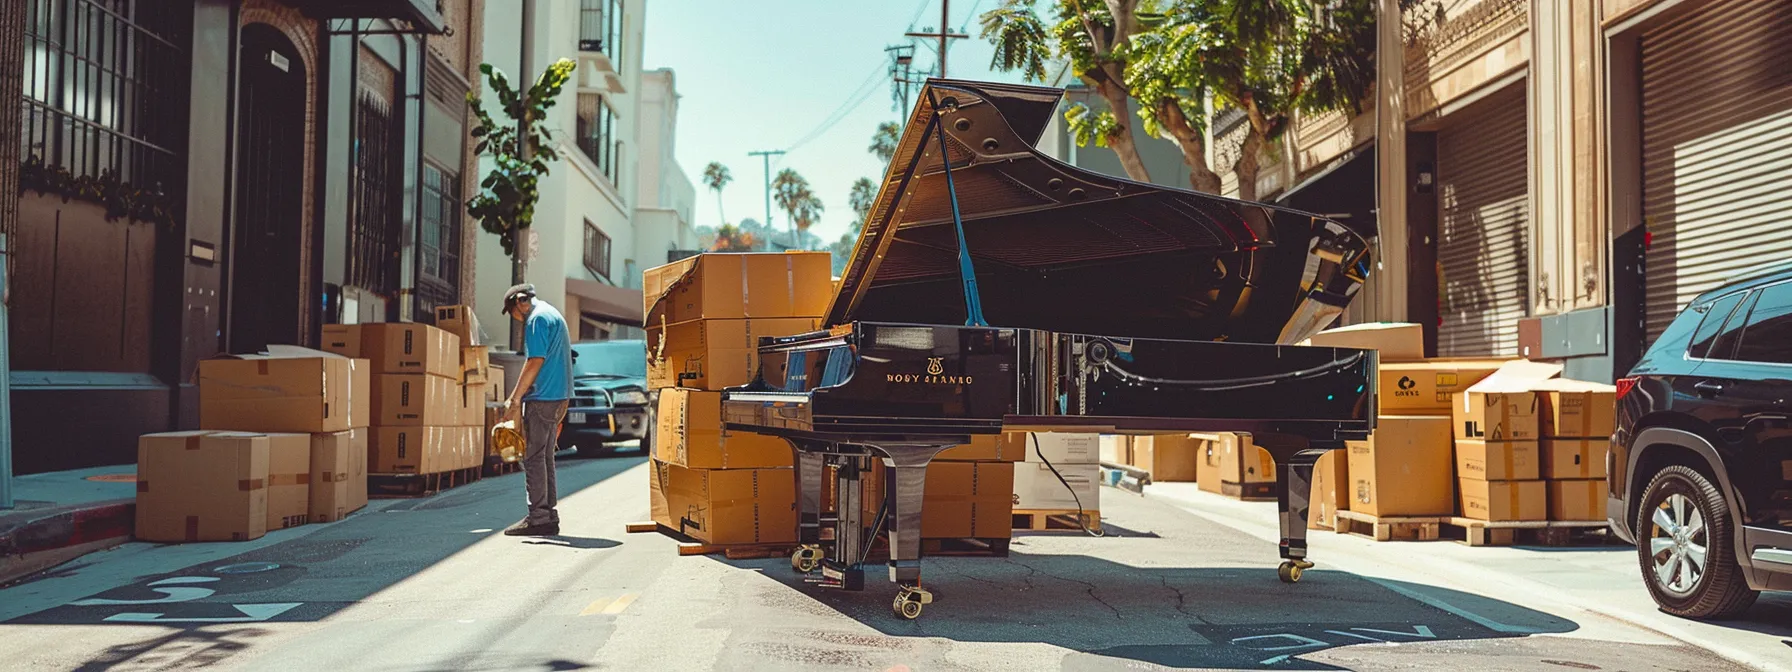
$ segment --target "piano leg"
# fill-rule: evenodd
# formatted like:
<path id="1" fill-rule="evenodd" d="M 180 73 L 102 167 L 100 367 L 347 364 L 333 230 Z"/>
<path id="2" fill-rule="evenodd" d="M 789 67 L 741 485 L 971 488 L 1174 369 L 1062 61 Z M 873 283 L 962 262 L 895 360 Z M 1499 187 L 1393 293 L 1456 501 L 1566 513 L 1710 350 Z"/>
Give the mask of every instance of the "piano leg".
<path id="1" fill-rule="evenodd" d="M 834 518 L 834 537 L 826 560 L 822 564 L 823 586 L 856 591 L 864 587 L 865 526 L 863 519 L 863 490 L 861 482 L 862 475 L 869 470 L 869 458 L 862 456 L 838 456 L 833 459 L 836 467 L 836 514 Z"/>
<path id="2" fill-rule="evenodd" d="M 1303 570 L 1313 567 L 1313 563 L 1307 560 L 1307 521 L 1309 509 L 1312 474 L 1317 460 L 1327 449 L 1303 449 L 1286 455 L 1274 455 L 1278 465 L 1278 514 L 1281 531 L 1280 554 L 1284 561 L 1279 568 L 1278 575 L 1283 582 L 1298 582 Z"/>
<path id="3" fill-rule="evenodd" d="M 890 511 L 888 530 L 890 550 L 889 568 L 891 581 L 900 585 L 893 604 L 894 613 L 904 618 L 913 619 L 919 616 L 924 605 L 932 602 L 932 594 L 921 587 L 921 529 L 926 467 L 933 457 L 947 446 L 878 446 L 886 456 L 887 477 L 885 492 Z"/>
<path id="4" fill-rule="evenodd" d="M 792 568 L 799 572 L 809 573 L 819 566 L 822 556 L 820 530 L 822 522 L 820 501 L 824 477 L 824 457 L 821 451 L 804 450 L 794 441 L 790 441 L 795 458 L 795 475 L 797 487 L 798 519 L 798 545 L 791 557 Z"/>

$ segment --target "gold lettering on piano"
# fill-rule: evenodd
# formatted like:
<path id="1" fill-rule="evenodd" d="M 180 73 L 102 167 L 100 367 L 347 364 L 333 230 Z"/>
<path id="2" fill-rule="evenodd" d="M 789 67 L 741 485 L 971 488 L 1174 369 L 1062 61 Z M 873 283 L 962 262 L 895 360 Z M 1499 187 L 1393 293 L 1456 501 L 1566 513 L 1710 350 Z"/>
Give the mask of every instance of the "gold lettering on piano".
<path id="1" fill-rule="evenodd" d="M 925 374 L 913 373 L 886 373 L 886 382 L 902 384 L 950 385 L 972 385 L 974 376 L 968 375 L 944 375 L 943 358 L 929 358 Z"/>
<path id="2" fill-rule="evenodd" d="M 927 374 L 934 376 L 937 376 L 943 374 L 943 366 L 942 362 L 943 358 L 928 358 Z"/>

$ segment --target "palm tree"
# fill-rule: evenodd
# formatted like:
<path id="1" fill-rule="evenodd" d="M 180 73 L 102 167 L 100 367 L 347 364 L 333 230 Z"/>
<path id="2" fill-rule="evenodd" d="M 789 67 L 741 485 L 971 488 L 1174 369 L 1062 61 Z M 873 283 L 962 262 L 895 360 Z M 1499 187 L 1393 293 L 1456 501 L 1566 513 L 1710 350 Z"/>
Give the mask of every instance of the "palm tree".
<path id="1" fill-rule="evenodd" d="M 879 125 L 874 133 L 871 143 L 867 150 L 875 155 L 886 164 L 892 159 L 896 151 L 900 138 L 901 128 L 898 124 L 891 122 L 886 122 Z"/>
<path id="2" fill-rule="evenodd" d="M 772 183 L 773 199 L 777 206 L 789 216 L 791 223 L 790 229 L 792 247 L 796 247 L 797 240 L 796 233 L 798 222 L 797 210 L 804 206 L 807 200 L 813 198 L 810 186 L 806 179 L 792 169 L 786 167 L 775 176 Z"/>
<path id="3" fill-rule="evenodd" d="M 866 219 L 875 202 L 877 192 L 875 184 L 867 178 L 860 178 L 852 184 L 848 200 L 849 206 L 856 215 L 855 229 L 862 230 Z"/>
<path id="4" fill-rule="evenodd" d="M 723 224 L 728 223 L 723 208 L 722 191 L 727 184 L 733 180 L 730 170 L 721 163 L 712 161 L 704 169 L 702 179 L 706 186 L 715 192 L 718 202 L 718 211 Z"/>
<path id="5" fill-rule="evenodd" d="M 812 194 L 808 194 L 797 205 L 791 214 L 798 233 L 798 240 L 807 242 L 809 230 L 818 219 L 824 210 L 823 202 L 817 197 Z M 806 243 L 803 247 L 807 248 Z"/>

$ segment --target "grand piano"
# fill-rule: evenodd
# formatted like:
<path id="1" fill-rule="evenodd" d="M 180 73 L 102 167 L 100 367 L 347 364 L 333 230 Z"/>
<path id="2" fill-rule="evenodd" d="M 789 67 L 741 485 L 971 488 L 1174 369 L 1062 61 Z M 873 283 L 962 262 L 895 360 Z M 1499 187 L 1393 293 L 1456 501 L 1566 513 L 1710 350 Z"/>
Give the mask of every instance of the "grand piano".
<path id="1" fill-rule="evenodd" d="M 892 608 L 900 617 L 915 619 L 933 596 L 921 586 L 921 513 L 926 467 L 938 452 L 981 435 L 1020 430 L 1151 434 L 1218 431 L 1246 432 L 1276 460 L 1282 580 L 1294 582 L 1306 567 L 1305 521 L 1312 465 L 1324 452 L 1367 437 L 1374 425 L 1376 356 L 1372 350 L 1294 346 L 1335 320 L 1361 288 L 1368 270 L 1368 245 L 1358 232 L 1319 215 L 1109 177 L 1057 162 L 1036 148 L 1062 94 L 1060 89 L 930 78 L 924 85 L 820 332 L 761 340 L 759 374 L 751 384 L 722 392 L 727 427 L 784 437 L 796 452 L 800 543 L 791 563 L 823 586 L 862 590 L 867 552 L 880 531 L 888 531 L 889 578 L 899 586 Z M 885 467 L 884 499 L 868 526 L 856 497 L 874 459 Z M 825 466 L 834 467 L 838 505 L 825 519 L 819 505 Z"/>

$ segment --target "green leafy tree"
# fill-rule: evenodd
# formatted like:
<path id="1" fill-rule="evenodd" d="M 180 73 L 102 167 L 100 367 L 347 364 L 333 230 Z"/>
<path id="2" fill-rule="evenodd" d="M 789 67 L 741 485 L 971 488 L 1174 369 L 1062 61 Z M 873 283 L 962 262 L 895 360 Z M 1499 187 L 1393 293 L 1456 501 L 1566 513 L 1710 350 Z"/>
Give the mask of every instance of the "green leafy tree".
<path id="1" fill-rule="evenodd" d="M 812 220 L 808 222 L 800 221 L 799 214 L 808 215 L 811 207 L 810 200 L 815 198 L 809 182 L 793 169 L 784 168 L 774 178 L 772 184 L 774 203 L 789 216 L 791 246 L 796 248 L 799 240 L 798 231 L 806 231 Z"/>
<path id="2" fill-rule="evenodd" d="M 513 261 L 513 282 L 525 282 L 520 240 L 523 232 L 530 227 L 539 197 L 538 180 L 549 173 L 550 163 L 560 158 L 551 145 L 551 134 L 544 120 L 577 65 L 564 57 L 549 66 L 526 91 L 516 91 L 504 73 L 487 63 L 480 66 L 488 88 L 497 99 L 497 107 L 505 118 L 501 121 L 489 114 L 477 93 L 469 92 L 466 100 L 477 122 L 470 135 L 478 139 L 475 152 L 493 159 L 493 168 L 481 182 L 480 189 L 467 203 L 469 215 L 479 220 L 484 230 L 498 236 L 505 252 Z"/>
<path id="3" fill-rule="evenodd" d="M 877 127 L 868 150 L 887 165 L 892 159 L 897 149 L 900 140 L 901 126 L 893 122 L 884 122 Z"/>
<path id="4" fill-rule="evenodd" d="M 849 262 L 857 241 L 857 234 L 847 233 L 828 247 L 831 257 L 832 274 L 837 277 L 843 276 L 845 267 Z"/>
<path id="5" fill-rule="evenodd" d="M 854 227 L 856 231 L 862 231 L 866 220 L 877 196 L 877 188 L 874 182 L 867 178 L 860 178 L 852 184 L 847 203 L 856 216 Z"/>
<path id="6" fill-rule="evenodd" d="M 726 185 L 734 180 L 729 169 L 721 163 L 712 161 L 705 168 L 702 174 L 702 180 L 707 187 L 716 193 L 718 204 L 718 213 L 724 225 L 728 222 L 723 209 L 722 192 Z"/>

